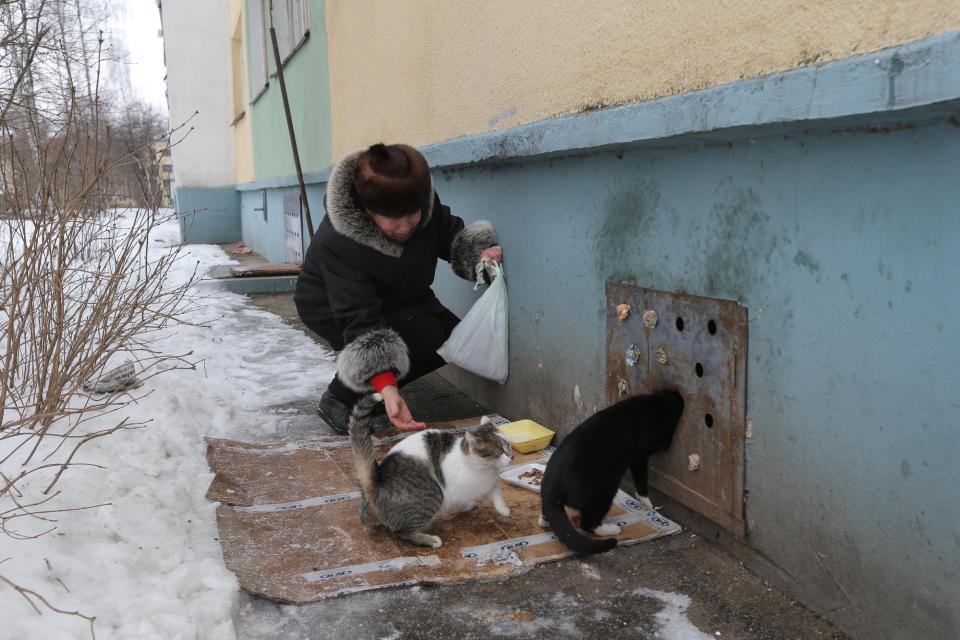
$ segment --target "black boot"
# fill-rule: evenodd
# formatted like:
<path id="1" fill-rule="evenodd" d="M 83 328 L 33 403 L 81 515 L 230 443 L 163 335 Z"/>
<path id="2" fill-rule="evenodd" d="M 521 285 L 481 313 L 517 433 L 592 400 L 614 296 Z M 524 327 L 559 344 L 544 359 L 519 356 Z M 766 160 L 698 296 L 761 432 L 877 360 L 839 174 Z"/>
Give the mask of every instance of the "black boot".
<path id="1" fill-rule="evenodd" d="M 348 389 L 336 375 L 322 395 L 318 408 L 318 414 L 338 435 L 347 435 L 349 430 L 349 418 L 353 405 L 363 396 Z M 385 407 L 382 402 L 377 404 L 371 414 L 373 418 L 386 415 Z"/>
<path id="2" fill-rule="evenodd" d="M 336 397 L 327 390 L 322 396 L 318 408 L 318 413 L 322 420 L 327 423 L 334 432 L 339 435 L 348 435 L 349 418 L 352 407 Z"/>

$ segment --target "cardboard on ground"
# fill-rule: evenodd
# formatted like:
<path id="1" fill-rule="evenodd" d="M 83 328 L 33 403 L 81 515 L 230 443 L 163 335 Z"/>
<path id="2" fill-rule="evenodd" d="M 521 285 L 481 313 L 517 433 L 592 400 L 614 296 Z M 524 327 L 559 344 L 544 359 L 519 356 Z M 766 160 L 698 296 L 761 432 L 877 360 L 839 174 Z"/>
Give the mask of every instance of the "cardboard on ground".
<path id="1" fill-rule="evenodd" d="M 548 531 L 537 525 L 540 512 L 539 493 L 503 482 L 501 489 L 512 512 L 510 518 L 501 517 L 486 500 L 473 510 L 436 522 L 428 532 L 442 537 L 443 546 L 438 549 L 419 547 L 392 537 L 382 530 L 364 527 L 357 514 L 358 494 L 353 478 L 352 453 L 347 437 L 331 436 L 290 444 L 257 444 L 208 438 L 207 460 L 215 475 L 206 497 L 219 503 L 217 517 L 225 565 L 238 576 L 242 589 L 281 602 L 304 603 L 359 591 L 423 583 L 447 583 L 498 577 L 532 565 L 573 555 Z M 653 510 L 648 510 L 621 490 L 607 519 L 623 526 L 619 544 L 631 544 L 678 532 L 681 527 Z M 403 435 L 391 431 L 380 433 L 377 454 L 380 459 Z M 430 427 L 460 430 L 471 429 L 480 425 L 480 417 Z M 548 452 L 515 455 L 514 465 L 545 461 Z"/>

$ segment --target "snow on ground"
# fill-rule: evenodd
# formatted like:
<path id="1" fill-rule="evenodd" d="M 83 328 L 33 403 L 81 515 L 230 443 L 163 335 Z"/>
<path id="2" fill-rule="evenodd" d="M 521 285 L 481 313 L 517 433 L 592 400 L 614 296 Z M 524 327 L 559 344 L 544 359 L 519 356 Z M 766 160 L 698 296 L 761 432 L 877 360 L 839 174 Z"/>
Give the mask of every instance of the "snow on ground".
<path id="1" fill-rule="evenodd" d="M 659 600 L 664 606 L 655 616 L 660 627 L 659 636 L 668 640 L 713 640 L 713 636 L 699 630 L 687 617 L 686 612 L 692 602 L 689 596 L 668 592 L 664 592 L 646 588 L 637 588 L 634 593 L 641 596 Z"/>
<path id="2" fill-rule="evenodd" d="M 689 596 L 640 587 L 629 592 L 617 592 L 594 598 L 582 596 L 590 591 L 589 584 L 580 584 L 577 594 L 563 590 L 522 599 L 523 609 L 492 607 L 472 603 L 451 610 L 453 616 L 473 619 L 477 626 L 493 638 L 569 638 L 596 637 L 606 631 L 612 640 L 620 638 L 649 638 L 659 640 L 717 640 L 714 636 L 699 630 L 686 615 L 691 602 Z M 638 597 L 656 601 L 661 607 L 655 614 L 637 612 L 632 617 L 628 612 Z M 596 568 L 581 562 L 581 569 L 588 580 L 601 580 L 600 574 L 592 575 Z M 393 637 L 390 625 L 386 637 Z"/>
<path id="3" fill-rule="evenodd" d="M 316 397 L 335 372 L 330 355 L 302 333 L 283 324 L 278 317 L 253 307 L 245 297 L 224 291 L 208 281 L 196 288 L 204 297 L 189 319 L 207 326 L 180 326 L 161 345 L 166 353 L 194 352 L 190 359 L 199 362 L 195 370 L 172 370 L 150 379 L 138 392 L 152 392 L 125 412 L 135 420 L 153 420 L 147 428 L 125 431 L 90 442 L 79 451 L 79 462 L 100 464 L 107 468 L 77 467 L 69 471 L 59 486 L 65 494 L 59 504 L 81 506 L 110 501 L 109 507 L 55 514 L 57 531 L 39 538 L 19 541 L 0 535 L 0 575 L 37 592 L 59 608 L 97 617 L 95 628 L 97 639 L 225 639 L 234 637 L 232 618 L 238 595 L 236 578 L 224 568 L 217 536 L 215 505 L 203 497 L 212 477 L 205 460 L 204 435 L 249 439 L 272 429 L 280 416 L 259 410 L 275 404 Z M 20 595 L 0 581 L 0 640 L 90 638 L 88 622 L 45 610 L 39 616 Z M 231 260 L 219 247 L 205 245 L 188 246 L 172 276 L 185 280 L 197 266 L 200 273 Z M 153 235 L 151 245 L 159 249 L 179 243 L 179 230 L 175 222 L 161 226 Z"/>

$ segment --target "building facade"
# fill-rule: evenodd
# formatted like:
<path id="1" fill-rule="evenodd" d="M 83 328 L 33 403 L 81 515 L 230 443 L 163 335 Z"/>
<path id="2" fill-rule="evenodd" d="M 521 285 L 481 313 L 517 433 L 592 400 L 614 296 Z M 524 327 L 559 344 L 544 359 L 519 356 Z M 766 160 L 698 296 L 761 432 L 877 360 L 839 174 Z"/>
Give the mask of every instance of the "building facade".
<path id="1" fill-rule="evenodd" d="M 176 185 L 173 205 L 180 213 L 185 237 L 197 242 L 213 242 L 226 241 L 239 235 L 239 198 L 236 188 L 234 129 L 231 125 L 231 96 L 232 84 L 227 7 L 224 2 L 189 2 L 165 1 L 160 5 L 164 40 L 169 121 L 172 130 L 173 178 Z"/>
<path id="2" fill-rule="evenodd" d="M 464 220 L 490 219 L 501 235 L 511 298 L 511 375 L 503 387 L 451 370 L 454 382 L 503 415 L 535 419 L 563 433 L 610 401 L 607 283 L 629 283 L 655 290 L 736 301 L 747 311 L 746 365 L 742 432 L 745 545 L 756 552 L 751 567 L 859 638 L 960 638 L 960 470 L 958 382 L 960 287 L 960 22 L 959 1 L 691 3 L 466 2 L 274 0 L 287 88 L 314 224 L 321 218 L 329 166 L 344 154 L 378 141 L 414 143 L 430 161 L 439 194 Z M 242 240 L 273 261 L 297 260 L 310 236 L 302 214 L 262 1 L 163 2 L 171 123 L 193 118 L 191 135 L 173 150 L 178 211 L 193 219 L 186 238 L 198 242 Z M 463 314 L 477 295 L 441 267 L 435 289 L 450 307 Z"/>

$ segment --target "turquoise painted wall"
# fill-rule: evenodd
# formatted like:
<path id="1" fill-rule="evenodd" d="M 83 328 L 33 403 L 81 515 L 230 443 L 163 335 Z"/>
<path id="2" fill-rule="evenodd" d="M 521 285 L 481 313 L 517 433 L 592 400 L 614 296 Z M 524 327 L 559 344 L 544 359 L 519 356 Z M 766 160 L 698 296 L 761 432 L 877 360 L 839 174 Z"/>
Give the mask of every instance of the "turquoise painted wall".
<path id="1" fill-rule="evenodd" d="M 242 238 L 244 243 L 254 249 L 270 262 L 283 262 L 289 260 L 286 244 L 286 224 L 283 211 L 283 196 L 288 190 L 299 194 L 299 187 L 290 186 L 279 188 L 245 190 L 237 192 L 240 199 L 242 215 Z M 310 184 L 307 191 L 315 227 L 323 217 L 323 185 Z M 310 234 L 308 229 L 306 215 L 302 215 L 301 236 L 305 247 L 309 244 Z"/>
<path id="2" fill-rule="evenodd" d="M 176 187 L 175 192 L 175 206 L 178 214 L 183 242 L 193 244 L 205 244 L 234 242 L 241 239 L 240 195 L 233 186 L 204 188 L 200 187 Z"/>
<path id="3" fill-rule="evenodd" d="M 300 49 L 296 51 L 284 67 L 285 81 L 296 133 L 302 168 L 307 171 L 323 168 L 330 164 L 330 114 L 328 64 L 324 0 L 310 0 L 310 35 Z M 256 179 L 261 180 L 283 176 L 296 175 L 278 80 L 272 75 L 267 89 L 247 110 L 252 119 L 254 164 Z M 264 37 L 266 42 L 269 73 L 274 74 L 273 55 L 268 32 L 269 22 L 267 17 Z"/>
<path id="4" fill-rule="evenodd" d="M 511 377 L 505 387 L 461 375 L 455 379 L 470 392 L 505 415 L 535 419 L 566 431 L 596 407 L 602 407 L 605 363 L 604 282 L 622 279 L 652 288 L 742 300 L 749 308 L 748 414 L 753 424 L 746 469 L 749 542 L 784 570 L 787 588 L 846 627 L 876 638 L 960 638 L 960 465 L 960 410 L 956 364 L 960 358 L 960 273 L 960 128 L 949 119 L 886 133 L 857 132 L 747 138 L 724 145 L 625 150 L 512 164 L 439 171 L 435 181 L 442 200 L 468 221 L 484 217 L 493 221 L 503 243 L 510 298 Z M 476 295 L 444 265 L 439 270 L 437 293 L 462 316 Z M 574 385 L 579 387 L 584 405 L 575 402 Z"/>

